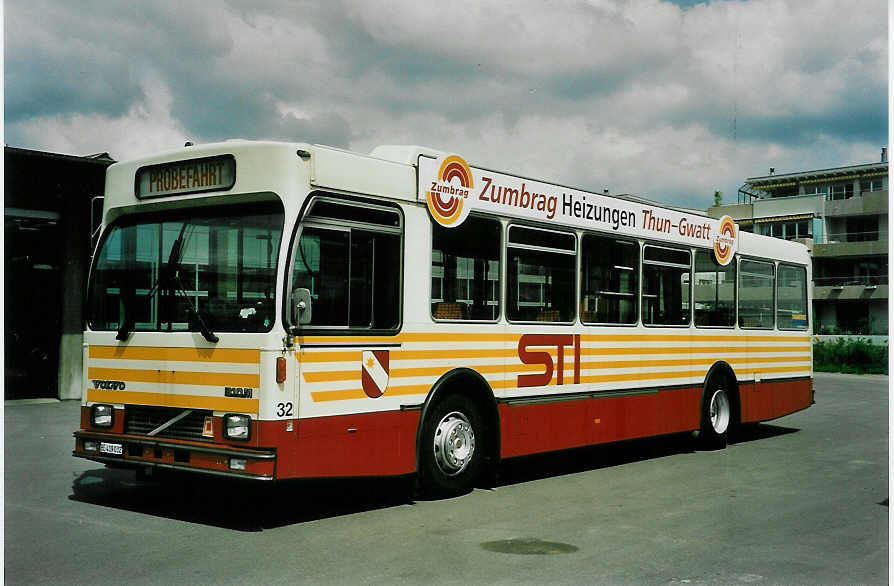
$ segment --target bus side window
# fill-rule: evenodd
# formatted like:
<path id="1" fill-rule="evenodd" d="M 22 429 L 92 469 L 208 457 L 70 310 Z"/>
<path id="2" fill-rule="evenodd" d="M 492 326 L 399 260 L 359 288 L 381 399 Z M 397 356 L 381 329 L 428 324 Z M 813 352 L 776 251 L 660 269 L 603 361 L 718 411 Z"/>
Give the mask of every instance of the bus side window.
<path id="1" fill-rule="evenodd" d="M 461 226 L 447 229 L 432 221 L 432 260 L 431 309 L 432 317 L 437 320 L 469 320 L 494 321 L 498 319 L 500 311 L 500 276 L 501 224 L 496 220 L 473 217 L 468 218 Z"/>
<path id="2" fill-rule="evenodd" d="M 646 245 L 643 248 L 643 274 L 642 301 L 643 325 L 689 325 L 691 315 L 689 298 L 691 262 L 691 251 Z"/>
<path id="3" fill-rule="evenodd" d="M 639 248 L 636 242 L 588 234 L 583 236 L 581 248 L 582 252 L 581 275 L 581 321 L 585 323 L 614 324 L 635 324 L 637 319 L 637 304 L 639 265 Z"/>
<path id="4" fill-rule="evenodd" d="M 508 267 L 507 276 L 507 318 L 512 321 L 528 321 L 570 323 L 575 319 L 576 234 L 513 225 L 509 227 L 507 250 Z"/>
<path id="5" fill-rule="evenodd" d="M 709 251 L 699 250 L 695 254 L 694 303 L 695 324 L 699 327 L 733 327 L 735 323 L 735 295 L 736 277 L 735 264 L 731 263 L 726 266 L 722 266 L 717 263 L 713 253 Z"/>
<path id="6" fill-rule="evenodd" d="M 748 260 L 742 260 L 739 265 L 739 324 L 741 328 L 772 329 L 774 324 L 774 265 L 770 263 Z"/>

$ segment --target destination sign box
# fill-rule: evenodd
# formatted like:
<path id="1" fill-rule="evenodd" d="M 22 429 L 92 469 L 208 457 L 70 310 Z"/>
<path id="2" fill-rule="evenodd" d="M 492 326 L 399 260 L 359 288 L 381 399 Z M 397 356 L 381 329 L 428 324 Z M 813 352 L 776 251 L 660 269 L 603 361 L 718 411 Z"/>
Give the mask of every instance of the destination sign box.
<path id="1" fill-rule="evenodd" d="M 143 199 L 231 189 L 235 182 L 235 158 L 229 155 L 225 155 L 142 167 L 137 172 L 135 180 L 136 197 Z"/>

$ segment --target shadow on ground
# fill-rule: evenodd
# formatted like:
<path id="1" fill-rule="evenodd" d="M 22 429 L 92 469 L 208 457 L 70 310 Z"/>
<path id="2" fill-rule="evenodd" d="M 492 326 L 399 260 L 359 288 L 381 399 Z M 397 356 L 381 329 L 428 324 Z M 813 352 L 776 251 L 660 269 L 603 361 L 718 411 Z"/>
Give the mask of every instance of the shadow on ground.
<path id="1" fill-rule="evenodd" d="M 285 481 L 262 485 L 226 479 L 197 477 L 189 474 L 165 474 L 149 480 L 136 480 L 135 471 L 109 468 L 99 468 L 82 473 L 73 483 L 71 500 L 144 514 L 242 531 L 255 531 L 412 503 L 418 498 L 413 477 Z M 489 486 L 505 486 L 546 478 L 578 473 L 696 451 L 696 444 L 688 434 L 644 439 L 512 459 L 501 463 Z M 729 440 L 730 445 L 761 440 L 796 432 L 793 428 L 762 424 L 745 427 Z"/>

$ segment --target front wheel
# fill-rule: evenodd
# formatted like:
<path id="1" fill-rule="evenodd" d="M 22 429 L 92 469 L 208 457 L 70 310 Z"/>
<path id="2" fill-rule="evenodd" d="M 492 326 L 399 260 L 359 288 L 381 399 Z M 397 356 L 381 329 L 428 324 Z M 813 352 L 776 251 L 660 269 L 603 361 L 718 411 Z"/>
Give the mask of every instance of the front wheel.
<path id="1" fill-rule="evenodd" d="M 437 494 L 455 495 L 471 490 L 480 473 L 485 440 L 481 416 L 474 402 L 461 395 L 451 395 L 434 406 L 433 410 L 427 415 L 422 432 L 422 483 L 428 490 Z"/>

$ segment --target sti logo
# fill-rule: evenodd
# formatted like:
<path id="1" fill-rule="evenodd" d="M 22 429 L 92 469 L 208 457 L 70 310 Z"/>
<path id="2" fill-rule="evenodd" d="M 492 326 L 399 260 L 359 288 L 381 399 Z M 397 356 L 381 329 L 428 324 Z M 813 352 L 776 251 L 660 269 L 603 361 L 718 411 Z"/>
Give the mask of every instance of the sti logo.
<path id="1" fill-rule="evenodd" d="M 571 346 L 574 355 L 573 384 L 580 384 L 581 360 L 580 334 L 555 335 L 549 334 L 524 334 L 519 340 L 517 349 L 519 358 L 522 363 L 530 365 L 539 364 L 545 369 L 542 373 L 530 374 L 522 374 L 517 376 L 517 386 L 520 388 L 550 385 L 555 373 L 557 386 L 566 384 L 564 360 L 566 347 Z M 556 349 L 557 359 L 554 364 L 550 351 L 545 349 L 531 351 L 531 347 L 547 347 Z"/>

